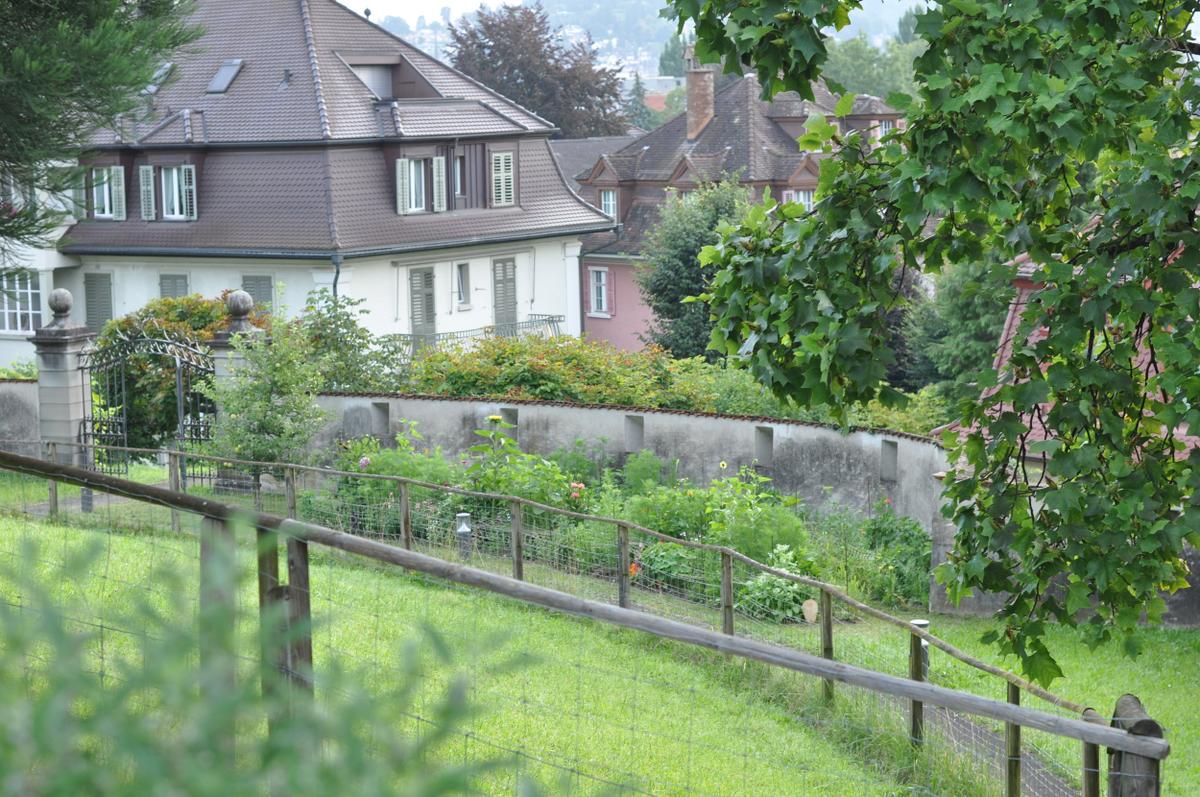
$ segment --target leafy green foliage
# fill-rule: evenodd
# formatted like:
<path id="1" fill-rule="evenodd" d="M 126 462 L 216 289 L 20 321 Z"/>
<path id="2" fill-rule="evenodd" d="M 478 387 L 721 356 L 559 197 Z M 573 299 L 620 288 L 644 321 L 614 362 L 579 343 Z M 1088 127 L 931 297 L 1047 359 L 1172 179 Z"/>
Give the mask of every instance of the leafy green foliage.
<path id="1" fill-rule="evenodd" d="M 325 415 L 315 402 L 320 383 L 318 364 L 312 357 L 312 350 L 301 326 L 272 316 L 265 335 L 242 334 L 234 338 L 235 368 L 231 376 L 208 387 L 207 391 L 219 407 L 214 430 L 213 448 L 224 456 L 261 462 L 298 462 L 303 458 L 309 442 L 319 429 Z"/>
<path id="2" fill-rule="evenodd" d="M 91 133 L 124 115 L 143 111 L 143 90 L 154 82 L 161 65 L 174 60 L 174 51 L 194 40 L 200 31 L 186 23 L 191 3 L 174 0 L 62 0 L 37 4 L 6 2 L 0 5 L 0 168 L 24 193 L 36 190 L 52 196 L 52 203 L 26 202 L 0 207 L 0 271 L 24 265 L 18 258 L 20 246 L 45 246 L 47 236 L 65 217 L 59 207 L 71 207 L 71 189 L 82 180 L 81 170 L 60 165 L 75 162 Z"/>
<path id="3" fill-rule="evenodd" d="M 786 206 L 758 207 L 701 256 L 707 266 L 720 269 L 707 298 L 718 317 L 713 342 L 722 353 L 743 358 L 769 388 L 804 404 L 827 403 L 844 419 L 855 402 L 899 399 L 880 381 L 894 358 L 882 322 L 897 272 L 921 268 L 934 273 L 953 263 L 1011 264 L 1017 255 L 1029 255 L 1033 279 L 1045 287 L 1026 305 L 1007 369 L 981 382 L 982 401 L 962 407 L 963 434 L 953 444 L 946 503 L 959 531 L 949 561 L 939 574 L 954 598 L 976 589 L 1006 594 L 995 639 L 1003 651 L 1018 655 L 1030 677 L 1048 683 L 1059 671 L 1043 638 L 1048 621 L 1075 624 L 1082 595 L 1096 607 L 1084 622 L 1094 643 L 1135 634 L 1141 616 L 1157 619 L 1164 608 L 1161 592 L 1184 586 L 1183 541 L 1200 542 L 1200 449 L 1188 447 L 1181 430 L 1200 427 L 1200 330 L 1194 320 L 1200 285 L 1200 229 L 1194 224 L 1200 181 L 1194 110 L 1200 102 L 1199 65 L 1182 57 L 1196 1 L 1092 0 L 969 0 L 920 12 L 915 31 L 929 46 L 914 62 L 918 99 L 889 98 L 908 113 L 907 127 L 875 149 L 841 145 L 822 164 L 818 207 L 811 215 Z M 855 0 L 779 10 L 762 2 L 675 0 L 674 13 L 696 24 L 698 53 L 754 66 L 768 94 L 783 88 L 807 92 L 826 57 L 821 29 L 843 26 Z M 855 141 L 816 118 L 800 145 L 813 150 Z M 1064 576 L 1075 589 L 1069 604 L 1052 586 Z"/>
<path id="4" fill-rule="evenodd" d="M 660 208 L 658 221 L 648 234 L 643 253 L 647 264 L 638 276 L 643 295 L 655 318 L 648 339 L 678 357 L 705 356 L 711 328 L 708 309 L 703 303 L 684 301 L 704 292 L 715 269 L 697 261 L 701 249 L 717 240 L 716 229 L 720 223 L 739 220 L 749 203 L 749 191 L 732 179 L 715 184 L 703 185 L 685 197 L 672 196 Z"/>
<path id="5" fill-rule="evenodd" d="M 213 636 L 205 655 L 197 657 L 195 613 L 179 574 L 163 568 L 154 574 L 165 608 L 134 601 L 105 615 L 109 627 L 139 629 L 139 647 L 124 652 L 79 618 L 91 616 L 92 608 L 49 584 L 82 583 L 91 569 L 101 569 L 99 544 L 70 552 L 62 567 L 38 579 L 38 553 L 32 549 L 0 570 L 7 594 L 20 595 L 19 603 L 0 602 L 0 690 L 6 710 L 0 728 L 0 764 L 10 793 L 48 795 L 188 794 L 197 797 L 252 797 L 269 789 L 296 795 L 395 793 L 433 796 L 464 793 L 478 783 L 480 776 L 508 765 L 496 757 L 469 763 L 446 763 L 458 728 L 472 717 L 466 680 L 413 643 L 395 653 L 403 675 L 394 686 L 368 694 L 362 677 L 333 663 L 323 672 L 320 701 L 289 699 L 287 682 L 277 676 L 272 689 L 262 691 L 257 677 L 225 678 L 237 659 L 234 648 L 214 646 L 233 637 Z M 408 739 L 397 734 L 396 719 L 418 709 L 430 719 L 426 732 Z M 233 628 L 238 617 L 218 606 L 202 609 L 198 621 L 207 626 Z M 236 764 L 221 764 L 233 744 L 228 729 L 238 727 Z M 284 638 L 269 639 L 265 655 L 272 661 Z M 99 679 L 95 670 L 101 649 L 109 672 Z M 437 653 L 446 649 L 444 641 L 428 646 Z M 272 735 L 263 732 L 269 717 Z"/>
<path id="6" fill-rule="evenodd" d="M 0 379 L 25 380 L 36 380 L 38 375 L 38 369 L 36 363 L 32 361 L 26 360 L 24 361 L 16 361 L 7 366 L 0 366 Z"/>
<path id="7" fill-rule="evenodd" d="M 455 67 L 499 92 L 506 97 L 555 124 L 567 138 L 621 134 L 625 132 L 626 122 L 621 113 L 620 83 L 618 70 L 599 66 L 590 41 L 565 44 L 559 30 L 552 29 L 546 12 L 541 5 L 528 6 L 501 6 L 493 11 L 481 6 L 472 18 L 465 17 L 450 27 L 452 58 Z"/>
<path id="8" fill-rule="evenodd" d="M 915 94 L 916 88 L 913 77 L 913 60 L 924 48 L 924 42 L 918 39 L 910 43 L 902 43 L 894 38 L 878 48 L 861 35 L 844 41 L 831 41 L 827 43 L 828 60 L 823 69 L 824 76 L 838 84 L 847 91 L 857 94 L 868 94 L 884 98 L 894 93 Z"/>
<path id="9" fill-rule="evenodd" d="M 918 382 L 939 384 L 939 390 L 953 400 L 977 399 L 980 391 L 978 385 L 992 365 L 1013 292 L 1006 269 L 993 270 L 979 265 L 965 264 L 949 267 L 936 277 L 934 299 L 913 306 L 905 322 L 908 353 L 906 369 Z"/>
<path id="10" fill-rule="evenodd" d="M 803 618 L 803 603 L 811 597 L 810 591 L 795 582 L 765 573 L 760 573 L 744 584 L 738 592 L 737 609 L 750 616 L 779 623 L 798 622 Z M 812 561 L 800 558 L 790 546 L 781 544 L 775 547 L 766 562 L 769 566 L 798 575 L 815 575 Z"/>

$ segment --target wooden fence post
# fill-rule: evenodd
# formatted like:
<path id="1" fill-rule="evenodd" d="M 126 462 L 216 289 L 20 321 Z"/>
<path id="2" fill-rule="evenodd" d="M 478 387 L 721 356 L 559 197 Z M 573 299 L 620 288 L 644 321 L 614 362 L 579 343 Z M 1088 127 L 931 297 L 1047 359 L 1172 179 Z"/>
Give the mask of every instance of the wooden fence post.
<path id="1" fill-rule="evenodd" d="M 618 603 L 621 608 L 630 608 L 631 567 L 629 541 L 629 527 L 623 523 L 617 523 L 618 571 L 617 577 L 618 585 Z"/>
<path id="2" fill-rule="evenodd" d="M 722 632 L 728 635 L 734 635 L 734 600 L 732 574 L 732 556 L 726 551 L 721 551 L 721 579 L 720 586 L 722 621 Z"/>
<path id="3" fill-rule="evenodd" d="M 171 450 L 168 454 L 168 485 L 170 490 L 177 492 L 181 492 L 180 462 L 178 453 Z M 181 515 L 177 509 L 172 508 L 170 511 L 170 519 L 172 532 L 177 533 L 181 532 Z"/>
<path id="4" fill-rule="evenodd" d="M 281 620 L 278 616 L 273 616 L 274 606 L 278 601 L 279 567 L 277 533 L 259 527 L 256 531 L 257 559 L 257 580 L 259 609 L 260 665 L 263 695 L 268 696 L 272 694 L 277 679 L 271 670 L 278 665 L 272 658 L 277 658 L 279 652 L 271 647 L 277 629 L 273 626 Z M 270 721 L 268 731 L 272 730 Z"/>
<path id="5" fill-rule="evenodd" d="M 285 467 L 284 472 L 284 480 L 286 511 L 287 517 L 291 519 L 297 519 L 296 473 L 294 468 L 290 467 Z"/>
<path id="6" fill-rule="evenodd" d="M 1006 797 L 1020 797 L 1021 793 L 1021 726 L 1014 723 L 1005 723 L 1006 772 Z M 1007 702 L 1015 706 L 1020 706 L 1020 688 L 1011 683 L 1007 683 Z"/>
<path id="7" fill-rule="evenodd" d="M 1128 752 L 1116 751 L 1109 747 L 1108 784 L 1108 797 L 1159 797 L 1161 789 L 1159 760 Z M 1149 717 L 1139 699 L 1131 694 L 1125 694 L 1116 701 L 1111 725 L 1133 735 L 1163 738 L 1164 731 L 1161 725 Z"/>
<path id="8" fill-rule="evenodd" d="M 511 544 L 513 571 L 513 577 L 518 580 L 523 580 L 523 563 L 524 559 L 523 544 L 523 506 L 520 501 L 513 500 L 511 504 Z"/>
<path id="9" fill-rule="evenodd" d="M 53 479 L 47 479 L 48 489 L 48 511 L 49 517 L 53 518 L 57 517 L 59 513 L 58 490 L 58 482 Z M 47 442 L 47 455 L 50 462 L 58 465 L 57 443 L 53 441 Z"/>
<path id="10" fill-rule="evenodd" d="M 312 626 L 308 542 L 290 537 L 287 542 L 289 628 L 291 669 L 293 679 L 309 693 L 313 690 L 312 676 L 313 668 L 312 637 Z"/>
<path id="11" fill-rule="evenodd" d="M 1100 786 L 1100 758 L 1099 745 L 1088 742 L 1082 742 L 1082 797 L 1101 797 Z M 1107 725 L 1107 723 L 1099 713 L 1089 707 L 1082 713 L 1082 719 L 1099 725 Z"/>
<path id="12" fill-rule="evenodd" d="M 909 665 L 909 678 L 914 681 L 925 681 L 925 650 L 922 643 L 923 639 L 913 632 L 910 636 Z M 924 723 L 923 702 L 915 699 L 910 701 L 910 741 L 915 745 L 922 745 L 924 741 Z M 929 625 L 927 620 L 911 620 L 913 627 L 924 629 Z"/>
<path id="13" fill-rule="evenodd" d="M 225 521 L 206 518 L 201 525 L 200 550 L 200 592 L 199 654 L 202 674 L 201 689 L 207 692 L 206 698 L 214 701 L 222 699 L 221 692 L 229 692 L 236 688 L 236 662 L 234 633 L 236 614 L 236 549 L 231 530 Z M 233 766 L 235 753 L 234 740 L 236 731 L 231 713 L 229 726 L 220 732 L 220 750 L 229 766 Z"/>
<path id="14" fill-rule="evenodd" d="M 413 538 L 411 512 L 411 496 L 409 483 L 401 482 L 400 487 L 400 499 L 402 544 L 405 549 L 411 550 L 413 547 Z"/>
<path id="15" fill-rule="evenodd" d="M 834 658 L 833 642 L 832 594 L 827 590 L 821 590 L 819 610 L 821 626 L 821 654 L 823 658 L 830 660 Z M 833 701 L 834 691 L 834 682 L 830 679 L 825 679 L 823 686 L 824 698 L 828 702 Z"/>

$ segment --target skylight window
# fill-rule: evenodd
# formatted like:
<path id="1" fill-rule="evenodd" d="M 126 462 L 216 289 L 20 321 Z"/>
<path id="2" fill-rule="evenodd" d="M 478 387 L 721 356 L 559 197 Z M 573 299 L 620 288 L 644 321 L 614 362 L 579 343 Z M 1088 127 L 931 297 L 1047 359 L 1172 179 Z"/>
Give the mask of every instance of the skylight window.
<path id="1" fill-rule="evenodd" d="M 243 63 L 243 59 L 231 59 L 223 62 L 209 84 L 207 89 L 207 93 L 214 93 L 218 94 L 225 93 L 242 68 Z"/>

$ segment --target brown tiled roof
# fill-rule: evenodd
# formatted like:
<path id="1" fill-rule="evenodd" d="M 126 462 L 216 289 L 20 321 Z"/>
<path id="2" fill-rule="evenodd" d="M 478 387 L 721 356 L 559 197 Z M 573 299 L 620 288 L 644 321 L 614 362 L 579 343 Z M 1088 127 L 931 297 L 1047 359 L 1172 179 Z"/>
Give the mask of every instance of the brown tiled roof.
<path id="1" fill-rule="evenodd" d="M 381 120 L 391 114 L 351 69 L 345 57 L 358 52 L 406 61 L 440 98 L 470 101 L 502 118 L 498 121 L 488 120 L 482 129 L 449 129 L 446 135 L 464 135 L 509 130 L 547 132 L 553 125 L 424 53 L 333 0 L 198 0 L 192 19 L 205 30 L 201 38 L 175 61 L 171 79 L 152 96 L 152 107 L 144 119 L 123 121 L 119 131 L 102 131 L 93 140 L 93 145 L 214 143 L 343 140 L 396 135 L 394 128 L 381 130 Z M 225 93 L 208 94 L 208 85 L 224 61 L 243 58 L 241 69 Z M 184 137 L 181 113 L 186 109 L 195 121 L 193 138 Z M 446 106 L 446 121 L 450 123 L 453 106 Z"/>
<path id="2" fill-rule="evenodd" d="M 126 172 L 130 215 L 124 222 L 85 220 L 73 226 L 59 244 L 63 251 L 76 254 L 184 254 L 313 257 L 422 250 L 464 244 L 585 234 L 614 227 L 612 221 L 575 195 L 558 169 L 546 140 L 554 126 L 374 25 L 333 0 L 197 0 L 193 19 L 205 29 L 197 45 L 179 58 L 172 81 L 153 96 L 154 110 L 147 118 L 96 138 L 96 146 L 138 149 L 151 146 L 206 149 L 198 174 L 198 219 L 190 222 L 141 221 L 136 212 L 137 171 Z M 487 136 L 508 137 L 517 152 L 517 206 L 399 216 L 395 210 L 393 167 L 378 140 L 455 139 Z M 434 96 L 381 103 L 345 60 L 365 56 L 405 61 Z M 206 91 L 222 62 L 243 58 L 242 67 L 224 94 Z"/>
<path id="3" fill-rule="evenodd" d="M 587 236 L 583 242 L 583 251 L 590 254 L 641 256 L 646 237 L 650 230 L 658 221 L 661 203 L 645 199 L 636 199 L 627 213 L 619 231 L 600 232 Z"/>
<path id="4" fill-rule="evenodd" d="M 192 253 L 327 257 L 336 252 L 349 256 L 388 252 L 417 251 L 458 245 L 594 232 L 613 228 L 613 222 L 569 190 L 553 158 L 546 137 L 526 137 L 519 142 L 517 165 L 519 205 L 509 208 L 486 208 L 399 216 L 395 211 L 390 164 L 380 147 L 288 148 L 211 153 L 198 171 L 200 212 L 194 222 L 141 221 L 134 211 L 126 222 L 83 220 L 72 227 L 59 245 L 67 253 L 187 254 Z"/>
<path id="5" fill-rule="evenodd" d="M 820 81 L 813 85 L 815 101 L 806 100 L 792 92 L 781 93 L 768 103 L 761 98 L 761 88 L 755 77 L 747 76 L 733 81 L 714 96 L 714 116 L 694 141 L 687 140 L 687 113 L 678 115 L 663 125 L 608 155 L 608 160 L 622 181 L 662 181 L 670 179 L 686 158 L 706 180 L 737 172 L 745 181 L 784 181 L 797 168 L 802 157 L 794 138 L 777 123 L 784 119 L 804 120 L 813 114 L 833 115 L 837 99 Z M 851 115 L 899 115 L 875 97 L 858 97 Z"/>
<path id="6" fill-rule="evenodd" d="M 576 188 L 581 185 L 577 178 L 581 172 L 590 171 L 600 157 L 605 154 L 617 151 L 637 138 L 637 135 L 620 135 L 571 139 L 556 139 L 551 142 L 552 151 L 564 175 L 573 181 Z"/>

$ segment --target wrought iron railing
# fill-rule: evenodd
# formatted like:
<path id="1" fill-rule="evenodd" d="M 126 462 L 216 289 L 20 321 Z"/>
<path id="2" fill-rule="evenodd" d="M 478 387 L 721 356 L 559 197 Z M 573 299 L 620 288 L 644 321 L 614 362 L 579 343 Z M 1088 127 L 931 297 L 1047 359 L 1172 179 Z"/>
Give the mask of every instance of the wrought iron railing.
<path id="1" fill-rule="evenodd" d="M 530 314 L 526 321 L 498 324 L 467 330 L 426 334 L 396 334 L 388 337 L 397 344 L 394 348 L 399 352 L 407 352 L 410 358 L 415 358 L 423 351 L 436 351 L 447 347 L 465 344 L 473 340 L 501 337 L 508 338 L 529 336 L 554 337 L 562 334 L 562 325 L 566 319 L 563 315 Z"/>

